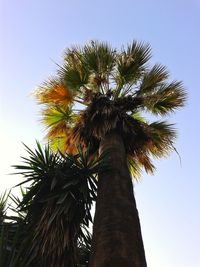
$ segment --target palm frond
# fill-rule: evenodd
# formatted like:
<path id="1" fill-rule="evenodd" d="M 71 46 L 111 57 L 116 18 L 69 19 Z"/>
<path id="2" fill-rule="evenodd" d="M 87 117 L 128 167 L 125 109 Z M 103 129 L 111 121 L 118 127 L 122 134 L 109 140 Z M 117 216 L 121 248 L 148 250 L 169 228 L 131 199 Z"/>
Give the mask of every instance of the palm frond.
<path id="1" fill-rule="evenodd" d="M 73 112 L 71 107 L 64 108 L 59 106 L 52 106 L 45 109 L 43 111 L 43 121 L 46 126 L 51 128 L 52 127 L 57 126 L 60 122 L 63 126 L 63 122 L 65 122 L 66 125 L 68 125 L 72 124 L 75 119 L 75 115 Z"/>
<path id="2" fill-rule="evenodd" d="M 128 44 L 127 50 L 123 49 L 120 55 L 118 55 L 117 60 L 117 70 L 115 79 L 117 84 L 118 84 L 119 89 L 121 90 L 123 86 L 124 85 L 128 83 L 134 84 L 142 75 L 145 69 L 145 64 L 147 63 L 151 56 L 151 49 L 149 45 L 147 44 L 139 43 L 135 41 L 133 41 L 129 46 Z"/>
<path id="3" fill-rule="evenodd" d="M 147 121 L 145 117 L 143 116 L 142 115 L 140 112 L 132 112 L 131 115 L 134 119 L 142 123 L 146 123 Z"/>
<path id="4" fill-rule="evenodd" d="M 82 63 L 91 71 L 89 72 L 99 75 L 99 78 L 102 77 L 101 75 L 109 74 L 112 70 L 114 66 L 115 60 L 115 52 L 108 44 L 101 42 L 95 41 L 91 41 L 91 43 L 87 45 L 85 45 L 83 49 L 83 53 L 81 59 Z"/>
<path id="5" fill-rule="evenodd" d="M 74 67 L 66 65 L 60 69 L 59 72 L 59 73 L 64 81 L 64 82 L 66 85 L 67 86 L 76 92 L 80 92 L 81 88 L 88 84 L 89 76 L 89 75 L 84 69 L 80 70 L 77 65 Z"/>
<path id="6" fill-rule="evenodd" d="M 146 122 L 136 118 L 130 119 L 128 116 L 126 119 L 127 128 L 127 132 L 123 131 L 123 135 L 122 135 L 127 153 L 128 157 L 129 166 L 133 176 L 138 178 L 143 168 L 146 172 L 153 173 L 155 168 L 152 162 L 152 158 L 159 158 L 169 154 L 170 152 L 174 150 L 174 141 L 176 137 L 176 132 L 173 125 L 169 124 L 164 121 L 160 121 L 151 123 L 150 124 Z"/>
<path id="7" fill-rule="evenodd" d="M 90 74 L 87 68 L 82 63 L 81 59 L 82 51 L 80 48 L 76 47 L 72 47 L 71 49 L 67 49 L 64 54 L 64 61 L 63 66 L 59 66 L 58 73 L 59 76 L 67 87 L 71 88 L 71 89 L 75 94 L 79 94 L 81 90 L 81 88 L 86 86 L 88 84 L 89 80 L 89 76 Z"/>
<path id="8" fill-rule="evenodd" d="M 59 79 L 50 79 L 50 80 L 46 82 L 41 86 L 35 90 L 34 94 L 36 98 L 40 104 L 50 104 L 63 106 L 67 106 L 72 103 L 74 95 L 72 90 L 69 89 L 69 87 L 65 86 L 63 82 L 58 80 Z"/>
<path id="9" fill-rule="evenodd" d="M 145 95 L 146 94 L 148 95 L 157 90 L 160 85 L 162 85 L 162 83 L 166 81 L 166 80 L 169 76 L 169 74 L 165 66 L 159 65 L 161 64 L 157 64 L 153 66 L 149 71 L 145 72 L 142 78 L 142 80 L 140 84 L 139 89 L 137 92 L 137 96 Z"/>
<path id="10" fill-rule="evenodd" d="M 71 129 L 75 120 L 76 120 L 76 115 L 72 110 L 70 107 L 64 108 L 57 106 L 52 106 L 42 111 L 44 112 L 43 113 L 43 117 L 42 119 L 48 130 L 48 131 L 46 136 L 52 149 L 55 151 L 59 148 L 62 152 L 66 148 L 67 142 L 71 136 Z"/>
<path id="11" fill-rule="evenodd" d="M 176 137 L 176 132 L 173 124 L 168 124 L 167 122 L 163 121 L 157 121 L 159 122 L 155 122 L 151 123 L 148 127 L 149 135 L 149 140 L 147 144 L 147 148 L 150 153 L 155 157 L 161 157 L 165 155 L 166 155 L 170 154 L 168 153 L 174 150 L 173 144 Z"/>
<path id="12" fill-rule="evenodd" d="M 169 84 L 161 84 L 159 88 L 153 93 L 150 95 L 144 96 L 143 101 L 143 105 L 150 111 L 154 114 L 159 114 L 164 115 L 178 108 L 183 106 L 186 100 L 186 95 L 183 86 L 182 82 L 176 82 L 176 81 Z"/>

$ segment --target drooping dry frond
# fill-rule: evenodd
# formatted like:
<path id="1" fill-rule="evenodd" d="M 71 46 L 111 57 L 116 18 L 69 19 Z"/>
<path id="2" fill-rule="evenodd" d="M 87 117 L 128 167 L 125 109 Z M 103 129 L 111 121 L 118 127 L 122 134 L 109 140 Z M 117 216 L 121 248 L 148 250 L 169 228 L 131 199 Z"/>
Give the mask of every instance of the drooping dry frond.
<path id="1" fill-rule="evenodd" d="M 176 136 L 176 132 L 173 124 L 169 124 L 164 121 L 158 121 L 160 122 L 155 122 L 148 125 L 148 127 L 147 131 L 149 131 L 149 140 L 147 144 L 147 148 L 150 153 L 155 157 L 161 157 L 165 155 L 166 155 L 173 150 L 173 144 L 175 140 Z"/>
<path id="2" fill-rule="evenodd" d="M 129 160 L 134 162 L 134 165 L 139 167 L 140 171 L 142 166 L 146 172 L 153 173 L 154 169 L 151 158 L 160 158 L 169 154 L 170 151 L 174 150 L 174 146 L 173 146 L 176 135 L 173 125 L 167 123 L 163 121 L 159 122 L 156 122 L 148 124 L 147 122 L 142 122 L 138 128 L 136 136 L 130 135 L 127 144 L 127 151 L 129 156 Z M 136 174 L 138 175 L 138 171 Z M 125 143 L 126 145 L 126 140 Z"/>

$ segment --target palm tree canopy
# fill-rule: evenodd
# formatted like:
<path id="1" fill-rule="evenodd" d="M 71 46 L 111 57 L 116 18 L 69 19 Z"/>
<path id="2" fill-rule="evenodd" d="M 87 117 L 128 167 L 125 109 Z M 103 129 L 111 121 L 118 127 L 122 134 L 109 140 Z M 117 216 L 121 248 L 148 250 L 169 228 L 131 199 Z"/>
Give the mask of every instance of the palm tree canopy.
<path id="1" fill-rule="evenodd" d="M 146 112 L 155 115 L 166 115 L 183 106 L 185 101 L 186 97 L 182 82 L 178 81 L 169 81 L 169 73 L 165 66 L 158 64 L 150 66 L 149 61 L 151 57 L 151 50 L 150 45 L 135 41 L 120 50 L 114 49 L 105 42 L 92 41 L 81 47 L 75 46 L 66 50 L 64 54 L 62 65 L 58 67 L 57 75 L 46 82 L 36 90 L 35 95 L 39 103 L 44 105 L 45 107 L 42 113 L 42 119 L 47 128 L 47 137 L 51 145 L 54 149 L 58 148 L 65 152 L 75 153 L 77 144 L 81 144 L 86 147 L 89 143 L 91 155 L 97 153 L 100 142 L 105 135 L 111 131 L 117 131 L 122 135 L 132 173 L 138 175 L 143 166 L 147 172 L 153 172 L 154 167 L 151 161 L 151 157 L 160 157 L 164 155 L 174 148 L 173 142 L 176 135 L 173 125 L 169 124 L 165 121 L 157 121 L 150 123 L 141 116 L 141 113 Z"/>

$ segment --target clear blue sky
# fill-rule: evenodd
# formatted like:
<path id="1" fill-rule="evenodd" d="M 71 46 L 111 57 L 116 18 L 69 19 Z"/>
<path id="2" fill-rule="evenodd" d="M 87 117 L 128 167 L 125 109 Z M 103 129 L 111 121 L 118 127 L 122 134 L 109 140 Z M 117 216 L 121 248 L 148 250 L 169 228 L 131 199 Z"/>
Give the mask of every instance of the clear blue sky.
<path id="1" fill-rule="evenodd" d="M 54 72 L 56 67 L 53 61 L 60 62 L 63 49 L 72 44 L 82 44 L 92 39 L 108 41 L 114 46 L 119 47 L 134 39 L 145 41 L 150 43 L 153 49 L 153 62 L 159 62 L 167 66 L 170 70 L 172 79 L 183 80 L 188 92 L 188 102 L 186 107 L 169 118 L 171 122 L 176 122 L 179 135 L 176 144 L 182 159 L 182 165 L 175 153 L 168 158 L 156 162 L 157 170 L 154 176 L 143 175 L 141 182 L 135 185 L 135 190 L 141 221 L 145 248 L 148 263 L 148 267 L 200 267 L 200 176 L 199 171 L 200 159 L 199 155 L 200 147 L 199 137 L 200 128 L 199 123 L 200 107 L 199 103 L 200 95 L 200 29 L 200 0 L 170 0 L 166 1 L 152 0 L 143 0 L 137 1 L 125 0 L 121 1 L 113 0 L 75 0 L 71 1 L 65 0 L 19 0 L 15 1 L 7 0 L 0 0 L 0 112 L 1 127 L 0 180 L 0 191 L 10 187 L 19 181 L 19 177 L 5 175 L 13 171 L 9 165 L 20 163 L 20 157 L 24 152 L 21 141 L 34 148 L 34 139 L 42 140 L 45 133 L 39 122 L 39 108 L 29 94 L 38 85 Z"/>

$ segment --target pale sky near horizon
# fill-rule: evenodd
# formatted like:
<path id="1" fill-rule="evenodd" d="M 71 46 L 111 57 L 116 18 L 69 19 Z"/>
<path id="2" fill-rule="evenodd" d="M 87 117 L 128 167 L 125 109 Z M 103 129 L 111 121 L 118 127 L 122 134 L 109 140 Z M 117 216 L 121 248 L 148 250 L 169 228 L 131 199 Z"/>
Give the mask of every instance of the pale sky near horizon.
<path id="1" fill-rule="evenodd" d="M 140 182 L 135 185 L 135 193 L 141 222 L 148 267 L 200 267 L 200 193 L 199 156 L 200 146 L 199 142 L 200 90 L 200 26 L 200 0 L 170 0 L 166 1 L 152 0 L 131 1 L 105 0 L 100 1 L 94 0 L 76 0 L 72 1 L 64 0 L 0 0 L 0 122 L 1 126 L 0 137 L 1 147 L 0 160 L 0 193 L 20 181 L 20 177 L 6 175 L 13 172 L 11 165 L 20 163 L 20 156 L 25 154 L 21 141 L 34 149 L 36 139 L 43 142 L 45 133 L 39 121 L 39 108 L 29 93 L 51 75 L 55 73 L 56 67 L 55 62 L 60 62 L 63 49 L 74 44 L 83 44 L 92 39 L 107 41 L 112 45 L 119 48 L 134 39 L 151 43 L 153 54 L 152 63 L 159 62 L 167 66 L 171 74 L 171 79 L 182 80 L 188 93 L 188 99 L 186 107 L 180 110 L 165 119 L 176 124 L 178 135 L 176 146 L 181 157 L 181 165 L 177 154 L 173 153 L 170 157 L 155 162 L 157 170 L 153 176 L 143 175 Z"/>

